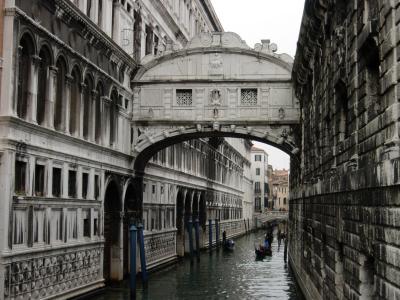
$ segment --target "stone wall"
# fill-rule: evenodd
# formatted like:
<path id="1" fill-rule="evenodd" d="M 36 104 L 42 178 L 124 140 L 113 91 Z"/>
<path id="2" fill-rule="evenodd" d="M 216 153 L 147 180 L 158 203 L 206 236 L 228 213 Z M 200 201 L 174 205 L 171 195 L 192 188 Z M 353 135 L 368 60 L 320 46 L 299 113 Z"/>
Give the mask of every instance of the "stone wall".
<path id="1" fill-rule="evenodd" d="M 301 156 L 301 168 L 291 174 L 290 227 L 290 259 L 304 292 L 309 299 L 398 299 L 400 295 L 400 281 L 399 140 L 398 71 L 400 15 L 400 1 L 377 0 L 329 0 L 306 1 L 293 74 L 297 95 L 301 102 L 303 138 Z"/>

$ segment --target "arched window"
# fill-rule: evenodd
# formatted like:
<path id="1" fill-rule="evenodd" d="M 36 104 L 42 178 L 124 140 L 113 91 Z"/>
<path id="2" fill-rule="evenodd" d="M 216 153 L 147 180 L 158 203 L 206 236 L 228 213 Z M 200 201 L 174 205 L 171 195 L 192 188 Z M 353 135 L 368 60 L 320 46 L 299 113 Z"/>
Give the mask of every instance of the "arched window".
<path id="1" fill-rule="evenodd" d="M 28 34 L 26 34 L 20 39 L 19 52 L 18 68 L 17 99 L 17 104 L 16 108 L 17 112 L 17 116 L 21 118 L 26 118 L 28 110 L 29 85 L 30 81 L 31 67 L 31 57 L 33 53 L 33 44 L 32 40 Z"/>
<path id="2" fill-rule="evenodd" d="M 79 131 L 80 109 L 80 86 L 81 82 L 79 68 L 75 67 L 72 72 L 71 92 L 70 107 L 69 130 L 70 134 L 73 135 L 79 135 Z"/>
<path id="3" fill-rule="evenodd" d="M 65 104 L 64 95 L 66 79 L 67 69 L 65 60 L 63 58 L 59 58 L 57 61 L 56 66 L 57 70 L 56 87 L 56 95 L 54 111 L 54 126 L 56 130 L 63 130 L 63 116 L 64 110 L 63 108 Z"/>
<path id="4" fill-rule="evenodd" d="M 90 110 L 92 99 L 91 95 L 93 90 L 93 83 L 92 79 L 88 76 L 87 75 L 84 82 L 85 86 L 83 96 L 83 135 L 84 139 L 88 140 L 90 135 L 90 123 L 92 120 L 90 117 Z"/>
<path id="5" fill-rule="evenodd" d="M 47 92 L 49 83 L 49 68 L 51 61 L 50 57 L 50 53 L 47 47 L 42 47 L 39 54 L 40 60 L 38 72 L 38 86 L 37 103 L 36 120 L 39 125 L 43 125 L 45 118 L 45 108 L 48 96 Z"/>
<path id="6" fill-rule="evenodd" d="M 97 91 L 96 95 L 95 104 L 95 142 L 98 143 L 100 142 L 102 129 L 101 118 L 101 97 L 103 97 L 104 93 L 103 87 L 101 83 L 100 82 L 97 86 L 96 91 Z"/>

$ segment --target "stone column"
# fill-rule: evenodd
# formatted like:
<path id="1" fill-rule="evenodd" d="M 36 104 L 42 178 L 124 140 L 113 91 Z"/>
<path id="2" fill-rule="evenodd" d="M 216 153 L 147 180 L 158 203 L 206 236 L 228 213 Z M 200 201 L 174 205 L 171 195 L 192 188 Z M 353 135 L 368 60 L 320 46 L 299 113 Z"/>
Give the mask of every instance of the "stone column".
<path id="1" fill-rule="evenodd" d="M 47 175 L 48 173 L 47 180 L 47 189 L 45 193 L 46 198 L 47 197 L 51 197 L 52 195 L 52 191 L 53 175 L 53 171 L 52 173 L 53 167 L 53 161 L 51 160 L 49 160 L 46 167 L 47 167 Z"/>
<path id="2" fill-rule="evenodd" d="M 8 150 L 0 155 L 0 175 L 2 179 L 2 184 L 0 187 L 0 192 L 2 196 L 2 201 L 0 201 L 0 250 L 9 250 L 12 246 L 12 239 L 11 228 L 8 228 L 11 226 L 9 218 L 12 212 L 11 209 L 11 204 L 13 200 L 14 189 L 15 167 L 15 163 L 16 155 L 14 151 L 8 151 Z M 1 270 L 0 273 L 0 287 L 3 282 L 1 279 Z"/>
<path id="3" fill-rule="evenodd" d="M 81 199 L 82 197 L 82 167 L 80 166 L 79 165 L 76 171 L 76 184 L 77 182 L 76 190 L 76 194 L 78 199 Z"/>
<path id="4" fill-rule="evenodd" d="M 31 58 L 31 62 L 29 80 L 28 87 L 27 108 L 27 112 L 26 119 L 30 122 L 36 124 L 37 122 L 36 117 L 37 105 L 38 73 L 38 65 L 41 60 L 39 56 L 33 55 Z"/>
<path id="5" fill-rule="evenodd" d="M 26 195 L 29 196 L 33 196 L 34 194 L 34 183 L 35 167 L 36 161 L 34 157 L 32 156 L 30 156 L 28 160 L 27 168 L 26 172 L 28 173 L 27 179 L 28 177 L 27 184 L 27 191 Z"/>
<path id="6" fill-rule="evenodd" d="M 145 56 L 146 42 L 146 24 L 144 15 L 142 13 L 142 19 L 141 28 L 142 32 L 141 33 L 141 51 L 140 58 L 144 57 Z"/>
<path id="7" fill-rule="evenodd" d="M 104 125 L 102 129 L 102 145 L 108 147 L 110 144 L 110 111 L 111 99 L 107 97 L 103 97 L 103 101 L 102 109 L 103 107 L 102 120 L 103 120 L 102 124 Z"/>
<path id="8" fill-rule="evenodd" d="M 94 199 L 94 195 L 95 177 L 95 171 L 92 167 L 89 172 L 88 189 L 87 195 L 87 199 L 96 200 Z M 91 213 L 91 217 L 93 214 L 94 213 Z M 89 223 L 92 224 L 93 224 L 93 222 Z M 93 228 L 90 229 L 93 231 Z M 92 232 L 91 235 L 92 237 Z M 91 227 L 93 227 L 92 225 Z"/>
<path id="9" fill-rule="evenodd" d="M 56 95 L 57 87 L 56 89 L 57 79 L 57 73 L 58 69 L 54 66 L 50 66 L 49 69 L 49 82 L 47 86 L 46 96 L 45 111 L 45 123 L 48 128 L 54 129 L 54 106 L 56 99 Z"/>
<path id="10" fill-rule="evenodd" d="M 69 169 L 69 165 L 68 163 L 64 163 L 62 170 L 62 184 L 61 189 L 62 187 L 61 196 L 63 198 L 68 198 L 68 181 Z"/>
<path id="11" fill-rule="evenodd" d="M 96 127 L 100 127 L 100 131 L 99 144 L 101 145 L 105 145 L 105 134 L 104 130 L 105 126 L 104 127 L 105 111 L 105 104 L 107 97 L 100 97 L 100 124 L 96 124 Z"/>
<path id="12" fill-rule="evenodd" d="M 115 42 L 119 45 L 121 46 L 121 4 L 119 1 L 113 3 L 113 28 L 112 37 Z"/>

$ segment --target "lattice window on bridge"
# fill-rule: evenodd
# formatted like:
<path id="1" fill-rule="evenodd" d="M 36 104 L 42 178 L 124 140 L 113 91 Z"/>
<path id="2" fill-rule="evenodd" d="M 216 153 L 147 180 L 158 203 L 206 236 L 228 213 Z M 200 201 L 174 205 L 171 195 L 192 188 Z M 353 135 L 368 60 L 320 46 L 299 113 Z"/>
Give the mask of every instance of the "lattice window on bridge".
<path id="1" fill-rule="evenodd" d="M 253 89 L 253 88 L 251 89 L 241 89 L 241 105 L 252 106 L 257 105 L 257 95 L 258 97 L 257 89 Z"/>
<path id="2" fill-rule="evenodd" d="M 190 89 L 177 89 L 176 91 L 176 95 L 177 105 L 182 106 L 191 106 L 193 102 L 192 94 L 192 90 Z"/>

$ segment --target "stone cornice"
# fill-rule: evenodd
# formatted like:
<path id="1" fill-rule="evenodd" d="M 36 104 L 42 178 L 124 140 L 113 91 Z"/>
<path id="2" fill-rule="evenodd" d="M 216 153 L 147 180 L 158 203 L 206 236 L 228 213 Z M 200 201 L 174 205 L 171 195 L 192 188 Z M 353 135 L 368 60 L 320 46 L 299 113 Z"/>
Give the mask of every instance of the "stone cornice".
<path id="1" fill-rule="evenodd" d="M 46 34 L 52 40 L 58 44 L 59 46 L 78 58 L 83 61 L 94 70 L 98 72 L 107 80 L 118 86 L 119 89 L 129 93 L 131 92 L 124 86 L 115 78 L 114 78 L 104 70 L 99 67 L 80 53 L 78 52 L 57 36 L 46 30 L 41 24 L 36 22 L 31 18 L 23 11 L 19 8 L 8 8 L 7 11 L 12 11 L 13 15 L 17 15 L 24 19 L 37 29 Z M 67 83 L 74 78 L 68 74 L 66 75 Z M 134 59 L 130 58 L 132 61 Z"/>
<path id="2" fill-rule="evenodd" d="M 98 43 L 103 44 L 103 49 L 105 49 L 108 57 L 112 53 L 132 70 L 134 70 L 137 65 L 135 59 L 130 56 L 121 48 L 105 33 L 96 25 L 74 5 L 71 1 L 65 0 L 55 0 L 56 5 L 57 9 L 57 13 L 60 17 L 65 19 L 70 22 L 73 20 L 81 26 L 81 32 L 84 37 L 90 36 L 89 41 L 91 37 L 92 38 L 97 39 Z"/>
<path id="3" fill-rule="evenodd" d="M 223 32 L 224 30 L 222 25 L 210 1 L 211 0 L 198 0 L 202 6 L 208 18 L 213 27 L 213 31 L 219 32 Z"/>
<path id="4" fill-rule="evenodd" d="M 23 131 L 28 132 L 32 135 L 43 136 L 51 136 L 53 140 L 57 141 L 58 140 L 63 142 L 68 141 L 68 143 L 72 145 L 77 144 L 85 146 L 85 149 L 89 149 L 95 152 L 103 153 L 108 155 L 129 161 L 133 160 L 133 156 L 110 148 L 109 147 L 100 145 L 84 140 L 50 129 L 34 124 L 25 121 L 15 117 L 9 116 L 0 116 L 0 126 L 4 125 L 11 128 L 16 128 Z M 19 142 L 8 138 L 2 138 L 0 140 L 9 144 L 14 142 L 18 143 Z M 34 147 L 36 146 L 29 145 L 29 147 Z M 63 155 L 65 156 L 68 154 L 64 153 Z M 52 152 L 47 149 L 46 151 Z M 83 160 L 86 158 L 82 158 Z"/>
<path id="5" fill-rule="evenodd" d="M 273 55 L 256 51 L 251 49 L 237 48 L 208 47 L 204 48 L 199 48 L 185 49 L 168 53 L 162 56 L 156 58 L 144 65 L 142 65 L 135 76 L 134 80 L 140 80 L 144 73 L 150 69 L 163 62 L 174 59 L 180 57 L 185 57 L 191 55 L 213 53 L 223 53 L 245 55 L 253 56 L 259 59 L 263 59 L 269 61 L 278 65 L 290 72 L 292 71 L 292 65 L 284 61 L 278 57 Z"/>

